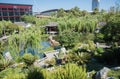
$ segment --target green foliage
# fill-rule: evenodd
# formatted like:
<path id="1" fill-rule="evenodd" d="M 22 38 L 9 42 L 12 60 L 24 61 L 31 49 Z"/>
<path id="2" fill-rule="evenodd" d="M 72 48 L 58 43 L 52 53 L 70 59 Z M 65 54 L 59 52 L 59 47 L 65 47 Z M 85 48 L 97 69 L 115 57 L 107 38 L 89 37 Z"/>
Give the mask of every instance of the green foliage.
<path id="1" fill-rule="evenodd" d="M 41 19 L 34 17 L 36 16 L 32 16 L 28 15 L 30 16 L 25 15 L 23 17 L 22 15 L 22 20 L 28 23 L 31 23 L 35 25 L 40 27 L 41 26 L 46 25 L 49 21 L 49 19 L 44 19 L 46 18 Z"/>
<path id="2" fill-rule="evenodd" d="M 100 53 L 103 53 L 104 51 L 104 49 L 100 47 L 98 49 L 97 47 L 97 51 Z"/>
<path id="3" fill-rule="evenodd" d="M 86 75 L 87 77 L 86 69 L 85 68 L 81 66 L 77 66 L 76 64 L 66 64 L 65 66 L 56 68 L 56 69 L 52 71 L 48 71 L 44 69 L 40 70 L 42 69 L 34 68 L 30 69 L 30 71 L 28 73 L 27 79 L 87 79 Z"/>
<path id="4" fill-rule="evenodd" d="M 73 53 L 69 54 L 69 62 L 77 63 L 78 65 L 82 65 L 88 62 L 88 61 L 91 57 L 91 55 L 89 53 L 85 52 L 79 52 L 77 53 Z"/>
<path id="5" fill-rule="evenodd" d="M 26 66 L 32 65 L 35 60 L 35 58 L 31 53 L 27 53 L 23 55 L 23 61 L 28 65 Z"/>
<path id="6" fill-rule="evenodd" d="M 1 59 L 0 60 L 0 71 L 4 70 L 5 69 L 14 63 L 10 60 L 7 60 L 3 58 Z"/>
<path id="7" fill-rule="evenodd" d="M 119 29 L 120 25 L 120 15 L 113 15 L 115 16 L 111 16 L 109 20 L 109 21 L 106 26 L 105 26 L 101 29 L 101 33 L 104 34 L 104 40 L 107 42 L 118 42 L 120 38 L 120 27 Z"/>
<path id="8" fill-rule="evenodd" d="M 57 17 L 62 17 L 66 15 L 66 13 L 63 8 L 62 8 L 58 10 Z"/>
<path id="9" fill-rule="evenodd" d="M 95 42 L 98 42 L 103 43 L 104 41 L 104 34 L 100 33 L 96 33 L 95 36 L 95 40 L 94 38 Z"/>
<path id="10" fill-rule="evenodd" d="M 74 7 L 69 10 L 68 11 L 63 9 L 64 8 L 59 9 L 57 13 L 57 17 L 66 17 L 66 15 L 69 17 L 73 17 L 71 18 L 76 17 L 76 18 L 88 15 L 88 12 L 84 10 L 82 12 L 79 8 L 79 7 L 76 6 Z"/>
<path id="11" fill-rule="evenodd" d="M 119 79 L 120 77 L 120 70 L 112 70 L 108 72 L 107 76 L 109 77 L 113 77 L 115 79 Z"/>
<path id="12" fill-rule="evenodd" d="M 16 32 L 18 32 L 23 28 L 19 26 L 10 22 L 11 21 L 0 21 L 0 37 L 4 35 L 10 35 Z"/>
<path id="13" fill-rule="evenodd" d="M 92 14 L 95 14 L 99 13 L 99 8 L 96 8 L 94 9 Z"/>
<path id="14" fill-rule="evenodd" d="M 5 51 L 5 42 L 4 41 L 0 41 L 0 53 L 2 56 L 4 49 Z"/>
<path id="15" fill-rule="evenodd" d="M 27 79 L 24 77 L 26 77 L 25 73 L 21 72 L 21 69 L 19 68 L 13 68 L 15 69 L 11 68 L 8 68 L 6 69 L 1 72 L 0 73 L 0 79 Z"/>
<path id="16" fill-rule="evenodd" d="M 24 31 L 19 33 L 20 34 L 15 34 L 11 35 L 8 39 L 8 44 L 7 48 L 11 53 L 13 57 L 14 55 L 15 59 L 18 54 L 19 56 L 19 53 L 22 49 L 25 53 L 25 49 L 26 51 L 27 47 L 31 47 L 31 49 L 38 48 L 40 48 L 41 34 L 41 33 L 40 29 L 35 28 L 37 27 L 32 27 L 30 28 L 29 28 Z"/>
<path id="17" fill-rule="evenodd" d="M 113 49 L 106 49 L 101 55 L 97 57 L 97 59 L 99 62 L 104 63 L 110 65 L 119 65 L 120 59 L 120 54 L 119 56 L 120 52 L 119 48 L 115 48 Z"/>
<path id="18" fill-rule="evenodd" d="M 47 79 L 45 78 L 44 77 L 44 76 L 42 72 L 42 69 L 36 68 L 31 68 L 27 74 L 28 74 L 27 77 L 27 79 Z"/>
<path id="19" fill-rule="evenodd" d="M 95 29 L 97 26 L 97 19 L 93 17 L 89 17 L 91 16 L 87 17 L 75 18 L 69 18 L 65 17 L 61 19 L 59 18 L 58 20 L 59 24 L 58 28 L 60 33 L 66 30 L 72 30 L 76 32 L 89 33 L 93 33 Z"/>
<path id="20" fill-rule="evenodd" d="M 93 41 L 89 40 L 86 41 L 82 43 L 78 43 L 73 50 L 76 52 L 87 52 L 92 54 L 96 51 L 96 47 Z M 81 42 L 82 42 L 82 41 L 81 40 Z"/>
<path id="21" fill-rule="evenodd" d="M 54 79 L 87 79 L 86 74 L 86 69 L 85 68 L 81 66 L 77 66 L 76 64 L 66 64 L 65 67 L 61 67 L 57 69 L 58 70 L 53 73 L 54 75 L 55 73 L 54 77 L 55 75 Z"/>
<path id="22" fill-rule="evenodd" d="M 26 79 L 25 76 L 25 74 L 23 73 L 11 73 L 6 76 L 4 76 L 6 77 L 2 79 Z M 14 75 L 14 76 L 11 75 L 15 74 Z"/>
<path id="23" fill-rule="evenodd" d="M 57 63 L 56 62 L 55 58 L 51 58 L 53 59 L 47 60 L 46 59 L 45 63 L 51 66 L 53 66 Z"/>
<path id="24" fill-rule="evenodd" d="M 64 45 L 64 46 L 69 48 L 74 46 L 77 41 L 77 40 L 78 39 L 74 38 L 80 35 L 76 32 L 64 31 L 66 32 L 63 32 L 59 37 L 60 42 L 59 40 L 60 44 Z"/>
<path id="25" fill-rule="evenodd" d="M 54 49 L 54 48 L 50 46 L 50 47 L 47 48 L 43 50 L 39 50 L 40 53 L 48 52 L 49 51 L 53 51 Z"/>

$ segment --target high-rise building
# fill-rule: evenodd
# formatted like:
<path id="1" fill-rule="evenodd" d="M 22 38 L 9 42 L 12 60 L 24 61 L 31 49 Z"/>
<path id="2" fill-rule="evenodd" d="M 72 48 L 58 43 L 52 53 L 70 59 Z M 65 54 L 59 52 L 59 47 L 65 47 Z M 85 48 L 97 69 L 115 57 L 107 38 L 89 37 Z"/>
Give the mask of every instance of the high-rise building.
<path id="1" fill-rule="evenodd" d="M 95 10 L 93 9 L 98 8 L 99 10 L 99 4 L 100 0 L 92 0 L 92 10 Z"/>
<path id="2" fill-rule="evenodd" d="M 4 3 L 0 3 L 0 21 L 3 20 L 9 20 L 13 22 L 20 21 L 21 20 L 21 16 L 24 15 L 32 15 L 32 5 L 20 4 L 12 4 Z"/>

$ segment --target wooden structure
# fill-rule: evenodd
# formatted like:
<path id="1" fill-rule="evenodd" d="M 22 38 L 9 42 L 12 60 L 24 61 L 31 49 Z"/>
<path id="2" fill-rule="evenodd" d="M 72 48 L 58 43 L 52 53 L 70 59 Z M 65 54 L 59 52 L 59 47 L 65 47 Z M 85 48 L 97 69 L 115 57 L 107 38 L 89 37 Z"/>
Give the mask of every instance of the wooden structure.
<path id="1" fill-rule="evenodd" d="M 51 22 L 47 25 L 46 25 L 45 29 L 46 27 L 46 33 L 48 34 L 55 35 L 53 34 L 58 34 L 58 23 L 56 22 Z"/>

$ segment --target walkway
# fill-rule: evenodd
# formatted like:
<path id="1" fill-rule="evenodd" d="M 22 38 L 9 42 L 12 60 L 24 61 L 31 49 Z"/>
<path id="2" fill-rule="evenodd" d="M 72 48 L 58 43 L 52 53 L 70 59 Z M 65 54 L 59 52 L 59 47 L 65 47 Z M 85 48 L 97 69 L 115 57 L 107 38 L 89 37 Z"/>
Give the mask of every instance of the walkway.
<path id="1" fill-rule="evenodd" d="M 54 55 L 58 54 L 60 52 L 55 50 L 53 51 L 51 51 L 46 53 L 46 57 L 35 61 L 34 65 L 38 67 L 44 66 L 45 65 L 45 61 L 48 60 L 49 60 L 55 57 Z"/>

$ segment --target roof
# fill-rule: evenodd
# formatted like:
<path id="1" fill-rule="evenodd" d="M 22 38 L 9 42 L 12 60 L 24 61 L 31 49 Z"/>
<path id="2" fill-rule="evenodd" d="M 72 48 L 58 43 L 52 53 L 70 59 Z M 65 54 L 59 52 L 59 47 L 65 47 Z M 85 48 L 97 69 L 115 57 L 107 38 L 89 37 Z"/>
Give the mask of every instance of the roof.
<path id="1" fill-rule="evenodd" d="M 49 24 L 45 26 L 47 27 L 51 27 L 52 26 L 53 27 L 58 26 L 58 23 L 56 22 L 49 22 Z"/>
<path id="2" fill-rule="evenodd" d="M 31 25 L 32 24 L 28 24 L 24 22 L 14 22 L 14 24 L 16 24 L 20 26 L 26 27 L 30 27 Z"/>
<path id="3" fill-rule="evenodd" d="M 32 6 L 34 5 L 28 4 L 20 4 L 8 3 L 0 3 L 0 4 L 7 5 L 23 5 L 28 6 Z"/>

